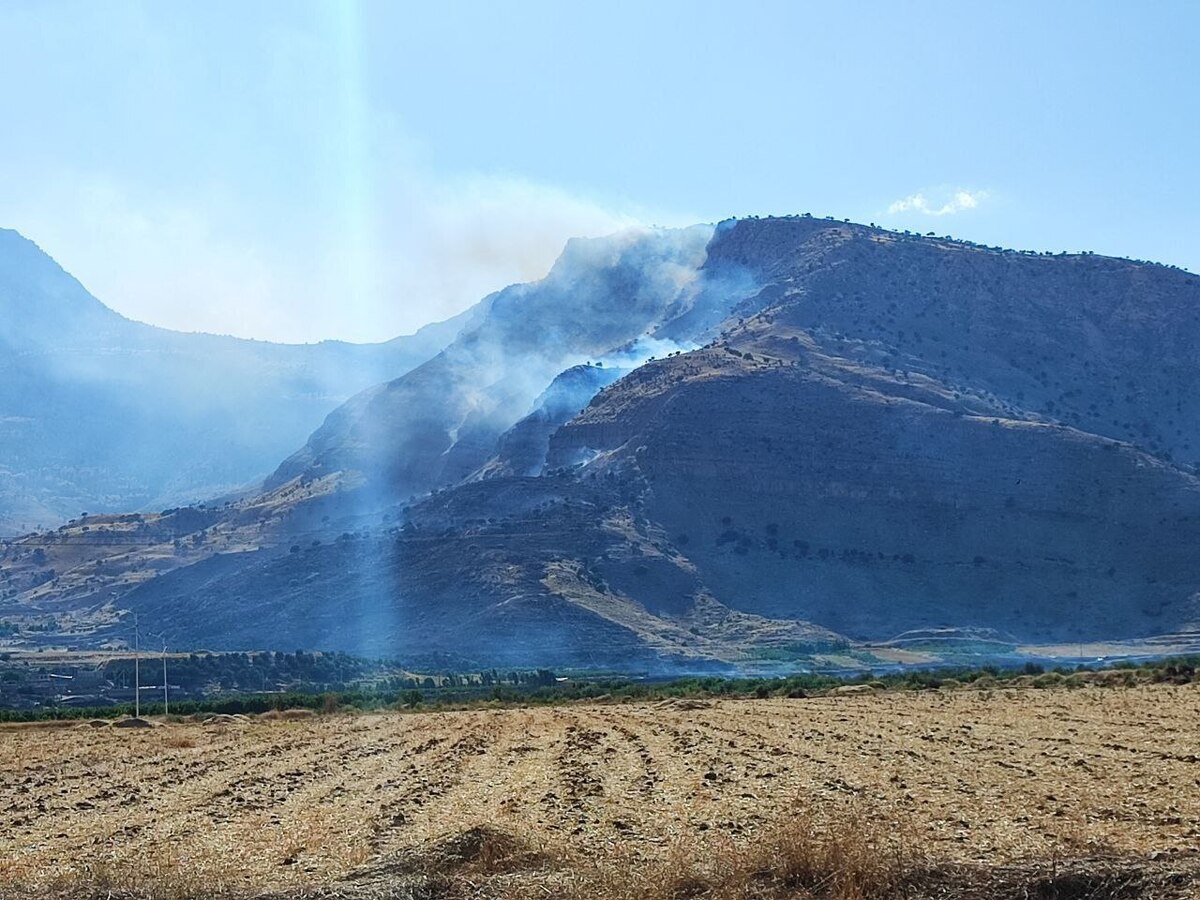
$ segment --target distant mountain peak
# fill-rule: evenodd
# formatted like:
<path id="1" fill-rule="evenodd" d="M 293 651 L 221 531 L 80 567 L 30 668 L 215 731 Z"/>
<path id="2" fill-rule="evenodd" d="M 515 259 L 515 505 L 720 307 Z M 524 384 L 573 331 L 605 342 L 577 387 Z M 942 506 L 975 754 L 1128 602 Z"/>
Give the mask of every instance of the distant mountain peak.
<path id="1" fill-rule="evenodd" d="M 36 243 L 15 230 L 0 228 L 0 317 L 9 319 L 8 325 L 0 324 L 0 337 L 7 335 L 11 338 L 18 330 L 49 326 L 68 328 L 80 323 L 90 328 L 102 320 L 111 323 L 128 321 L 93 296 L 68 272 Z"/>
<path id="2" fill-rule="evenodd" d="M 101 303 L 34 242 L 12 229 L 0 229 L 0 535 L 56 523 L 84 508 L 94 511 L 130 510 L 189 501 L 230 490 L 260 477 L 310 433 L 335 406 L 366 387 L 397 377 L 437 353 L 480 314 L 472 309 L 447 322 L 428 325 L 416 334 L 373 345 L 326 342 L 309 345 L 285 345 L 198 333 L 176 332 L 128 320 Z"/>

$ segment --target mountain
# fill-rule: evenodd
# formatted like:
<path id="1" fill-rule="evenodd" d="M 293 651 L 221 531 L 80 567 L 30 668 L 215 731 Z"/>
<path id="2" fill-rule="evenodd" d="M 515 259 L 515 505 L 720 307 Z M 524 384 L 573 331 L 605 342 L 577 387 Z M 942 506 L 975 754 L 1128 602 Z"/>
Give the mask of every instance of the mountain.
<path id="1" fill-rule="evenodd" d="M 588 363 L 570 368 L 558 375 L 534 402 L 532 411 L 499 436 L 495 444 L 494 455 L 472 475 L 473 479 L 518 475 L 538 476 L 546 466 L 552 435 L 587 405 L 596 394 L 630 372 L 629 368 Z"/>
<path id="2" fill-rule="evenodd" d="M 323 647 L 449 664 L 699 668 L 832 658 L 911 635 L 963 635 L 1005 645 L 1145 638 L 1200 629 L 1200 393 L 1200 278 L 1166 266 L 1107 257 L 1023 253 L 809 217 L 730 220 L 712 229 L 635 233 L 570 246 L 547 280 L 499 292 L 481 318 L 428 362 L 345 403 L 268 481 L 261 494 L 218 508 L 75 523 L 49 540 L 33 537 L 14 543 L 0 556 L 0 612 L 54 618 L 54 641 L 92 644 L 118 639 L 128 610 L 198 647 Z"/>
<path id="3" fill-rule="evenodd" d="M 146 510 L 197 500 L 240 488 L 273 468 L 332 409 L 364 387 L 405 372 L 439 352 L 477 312 L 383 344 L 361 346 L 335 342 L 292 346 L 209 335 L 177 333 L 127 320 L 100 303 L 38 247 L 14 231 L 0 230 L 0 536 L 58 523 L 82 511 Z"/>
<path id="4" fill-rule="evenodd" d="M 364 473 L 386 498 L 421 494 L 433 488 L 458 482 L 487 462 L 499 436 L 529 411 L 539 394 L 564 370 L 608 355 L 613 361 L 641 362 L 663 343 L 653 335 L 678 313 L 678 305 L 703 293 L 707 286 L 700 272 L 712 228 L 700 226 L 676 231 L 628 231 L 609 238 L 571 241 L 545 280 L 509 287 L 490 298 L 488 314 L 430 361 L 407 374 L 362 393 L 332 414 L 301 450 L 287 459 L 266 483 L 270 489 L 297 477 L 311 478 L 346 469 Z"/>

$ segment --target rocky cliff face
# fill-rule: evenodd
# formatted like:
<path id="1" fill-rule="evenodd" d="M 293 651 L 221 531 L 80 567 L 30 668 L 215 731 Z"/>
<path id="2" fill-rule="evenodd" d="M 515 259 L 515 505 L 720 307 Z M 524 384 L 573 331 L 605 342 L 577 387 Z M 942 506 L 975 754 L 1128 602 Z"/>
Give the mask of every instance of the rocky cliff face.
<path id="1" fill-rule="evenodd" d="M 722 223 L 699 251 L 624 242 L 577 246 L 546 283 L 497 294 L 491 316 L 432 361 L 346 405 L 276 476 L 272 498 L 291 496 L 289 511 L 257 525 L 248 505 L 235 505 L 209 533 L 257 528 L 254 554 L 218 555 L 139 584 L 118 601 L 148 619 L 165 615 L 209 646 L 253 646 L 262 640 L 485 663 L 645 667 L 655 660 L 691 667 L 811 656 L 917 629 L 955 628 L 1017 642 L 1128 639 L 1200 626 L 1200 486 L 1194 465 L 1200 445 L 1200 278 L 1155 265 L 1091 256 L 1039 256 L 797 217 Z M 635 352 L 659 351 L 610 384 L 579 362 Z M 42 585 L 39 603 L 54 605 L 54 592 Z"/>
<path id="2" fill-rule="evenodd" d="M 855 639 L 882 640 L 914 627 L 985 626 L 1035 641 L 1147 636 L 1200 620 L 1195 542 L 1200 536 L 1200 481 L 1131 446 L 1060 425 L 976 414 L 937 392 L 890 392 L 885 378 L 839 377 L 835 365 L 751 351 L 752 360 L 730 355 L 724 346 L 651 365 L 613 388 L 596 405 L 554 435 L 551 458 L 593 458 L 577 475 L 636 482 L 643 515 L 663 528 L 711 593 L 735 609 L 773 618 L 809 620 Z"/>

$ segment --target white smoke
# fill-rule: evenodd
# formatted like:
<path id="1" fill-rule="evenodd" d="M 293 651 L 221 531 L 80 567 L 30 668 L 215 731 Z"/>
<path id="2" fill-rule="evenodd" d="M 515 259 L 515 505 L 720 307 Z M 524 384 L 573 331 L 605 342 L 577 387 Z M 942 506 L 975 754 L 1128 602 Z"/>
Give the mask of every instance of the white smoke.
<path id="1" fill-rule="evenodd" d="M 693 342 L 682 342 L 646 335 L 627 345 L 610 352 L 598 361 L 606 366 L 628 369 L 636 368 L 654 359 L 661 359 L 678 352 L 687 352 L 697 349 L 700 345 Z"/>

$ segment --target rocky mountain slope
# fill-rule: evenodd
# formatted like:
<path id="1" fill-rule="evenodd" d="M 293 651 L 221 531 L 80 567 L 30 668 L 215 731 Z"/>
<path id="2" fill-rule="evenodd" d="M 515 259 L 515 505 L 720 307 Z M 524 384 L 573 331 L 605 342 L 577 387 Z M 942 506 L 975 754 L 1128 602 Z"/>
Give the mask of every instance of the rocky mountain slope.
<path id="1" fill-rule="evenodd" d="M 1200 440 L 1200 278 L 1159 265 L 1083 254 L 1051 257 L 800 217 L 729 221 L 708 234 L 645 234 L 573 245 L 547 281 L 499 293 L 486 316 L 429 362 L 350 401 L 273 476 L 264 495 L 213 511 L 200 529 L 109 553 L 79 571 L 80 522 L 50 545 L 30 538 L 7 548 L 8 611 L 55 619 L 63 641 L 115 640 L 126 609 L 205 646 L 314 646 L 461 663 L 695 668 L 836 655 L 913 630 L 987 635 L 996 645 L 1141 638 L 1200 627 L 1200 486 L 1195 467 Z M 131 527 L 124 519 L 102 524 L 112 534 Z M 608 381 L 618 357 L 632 370 Z"/>
<path id="2" fill-rule="evenodd" d="M 428 327 L 415 335 L 369 347 L 334 342 L 291 346 L 209 335 L 177 333 L 129 321 L 104 306 L 31 242 L 12 231 L 0 230 L 0 536 L 58 523 L 81 512 L 154 509 L 209 497 L 241 486 L 269 471 L 309 433 L 330 410 L 367 385 L 401 374 L 429 358 L 450 341 L 469 318 Z"/>

